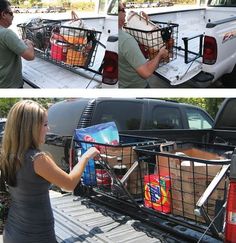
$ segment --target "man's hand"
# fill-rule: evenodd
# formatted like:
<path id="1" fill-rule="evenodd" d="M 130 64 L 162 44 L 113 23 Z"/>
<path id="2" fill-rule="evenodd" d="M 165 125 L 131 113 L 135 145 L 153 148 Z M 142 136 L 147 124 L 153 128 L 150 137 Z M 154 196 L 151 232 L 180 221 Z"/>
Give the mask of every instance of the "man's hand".
<path id="1" fill-rule="evenodd" d="M 160 56 L 160 59 L 167 59 L 169 57 L 169 53 L 165 46 L 163 46 L 159 51 L 158 55 Z"/>
<path id="2" fill-rule="evenodd" d="M 24 41 L 24 42 L 28 47 L 33 46 L 34 46 L 34 44 L 31 40 L 27 39 L 22 40 Z"/>

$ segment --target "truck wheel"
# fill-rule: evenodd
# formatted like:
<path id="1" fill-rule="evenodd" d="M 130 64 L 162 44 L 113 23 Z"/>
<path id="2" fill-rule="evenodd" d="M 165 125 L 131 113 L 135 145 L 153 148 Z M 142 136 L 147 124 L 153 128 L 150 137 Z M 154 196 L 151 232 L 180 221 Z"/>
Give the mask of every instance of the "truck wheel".
<path id="1" fill-rule="evenodd" d="M 235 88 L 236 86 L 236 64 L 233 70 L 230 74 L 225 74 L 227 75 L 222 76 L 221 80 L 224 86 L 224 87 L 231 88 Z"/>

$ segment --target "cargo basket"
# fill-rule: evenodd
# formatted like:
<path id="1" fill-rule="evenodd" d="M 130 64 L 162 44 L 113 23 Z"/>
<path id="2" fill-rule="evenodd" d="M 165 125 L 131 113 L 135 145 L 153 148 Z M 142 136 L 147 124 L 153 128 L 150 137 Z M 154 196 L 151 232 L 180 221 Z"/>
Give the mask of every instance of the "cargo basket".
<path id="1" fill-rule="evenodd" d="M 176 220 L 184 225 L 189 224 L 190 228 L 194 225 L 203 230 L 204 227 L 208 227 L 215 236 L 219 237 L 221 231 L 223 226 L 224 217 L 223 206 L 226 200 L 228 183 L 227 173 L 230 166 L 230 157 L 234 149 L 234 146 L 228 146 L 207 144 L 186 142 L 176 142 L 164 144 L 159 146 L 154 145 L 135 148 L 138 157 L 146 157 L 146 161 L 142 159 L 140 167 L 146 164 L 146 173 L 142 179 L 144 184 L 143 189 L 143 210 L 155 215 L 164 214 L 167 219 Z M 206 194 L 207 188 L 211 192 Z"/>
<path id="2" fill-rule="evenodd" d="M 50 39 L 52 30 L 58 26 L 60 26 L 61 21 L 57 20 L 39 19 L 35 19 L 34 21 L 30 21 L 29 23 L 22 24 L 18 24 L 17 26 L 20 37 L 24 40 L 24 39 L 28 39 L 32 41 L 36 50 L 36 54 L 38 52 L 46 54 L 49 52 L 50 48 Z"/>
<path id="3" fill-rule="evenodd" d="M 59 30 L 54 30 L 50 39 L 51 45 L 50 58 L 59 63 L 72 67 L 88 67 L 93 66 L 95 58 L 97 51 L 99 41 L 101 36 L 101 32 L 89 29 L 80 28 L 65 26 L 64 27 L 63 23 Z"/>
<path id="4" fill-rule="evenodd" d="M 85 144 L 89 147 L 94 146 L 99 148 L 102 152 L 99 160 L 91 162 L 85 171 L 82 180 L 82 184 L 86 186 L 91 186 L 93 190 L 99 193 L 107 196 L 116 198 L 120 200 L 130 201 L 134 201 L 142 196 L 142 170 L 145 168 L 139 168 L 140 164 L 137 162 L 138 158 L 137 154 L 134 149 L 138 146 L 147 145 L 159 144 L 163 142 L 163 139 L 157 139 L 153 138 L 141 137 L 129 135 L 120 135 L 119 138 L 120 142 L 119 145 L 111 145 L 92 142 L 75 140 L 75 148 L 79 149 L 81 142 Z M 77 163 L 76 155 L 74 159 L 74 163 Z"/>
<path id="5" fill-rule="evenodd" d="M 22 39 L 29 39 L 33 42 L 35 47 L 36 55 L 48 61 L 50 61 L 58 65 L 75 71 L 76 73 L 76 68 L 79 67 L 87 68 L 93 66 L 99 42 L 101 36 L 101 32 L 89 29 L 66 26 L 63 26 L 63 22 L 66 22 L 66 20 L 49 20 L 43 19 L 37 24 L 31 22 L 28 24 L 19 24 L 17 25 L 19 33 Z"/>
<path id="6" fill-rule="evenodd" d="M 124 30 L 135 38 L 139 45 L 141 50 L 146 58 L 148 59 L 152 59 L 156 56 L 160 49 L 165 45 L 169 52 L 169 54 L 168 58 L 162 60 L 159 66 L 161 66 L 177 58 L 177 49 L 176 49 L 178 41 L 178 24 L 161 22 L 153 21 L 153 23 L 155 23 L 157 27 L 155 29 L 151 30 L 142 30 L 134 28 L 126 27 L 124 27 Z"/>

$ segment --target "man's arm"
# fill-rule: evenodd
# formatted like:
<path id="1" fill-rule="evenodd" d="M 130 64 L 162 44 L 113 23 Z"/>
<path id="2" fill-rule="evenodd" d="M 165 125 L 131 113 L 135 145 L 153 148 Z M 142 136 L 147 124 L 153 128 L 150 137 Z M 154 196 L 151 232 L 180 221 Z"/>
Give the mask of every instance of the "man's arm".
<path id="1" fill-rule="evenodd" d="M 152 59 L 148 61 L 144 64 L 136 68 L 137 73 L 143 78 L 146 79 L 150 77 L 157 68 L 158 67 L 161 60 L 167 58 L 168 56 L 168 52 L 166 48 L 164 47 L 162 47 L 156 56 Z"/>
<path id="2" fill-rule="evenodd" d="M 35 56 L 34 51 L 34 47 L 32 41 L 31 41 L 27 39 L 25 39 L 24 42 L 26 44 L 27 48 L 21 55 L 23 58 L 29 61 L 29 60 L 33 60 Z"/>

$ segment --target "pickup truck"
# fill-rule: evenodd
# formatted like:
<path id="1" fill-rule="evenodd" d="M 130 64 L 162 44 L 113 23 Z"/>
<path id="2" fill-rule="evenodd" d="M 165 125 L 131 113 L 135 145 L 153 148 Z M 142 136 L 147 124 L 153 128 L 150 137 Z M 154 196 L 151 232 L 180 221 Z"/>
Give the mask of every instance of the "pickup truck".
<path id="1" fill-rule="evenodd" d="M 45 149 L 52 153 L 58 163 L 67 170 L 69 165 L 68 152 L 74 129 L 111 121 L 115 121 L 118 128 L 119 132 L 123 133 L 135 131 L 148 131 L 154 129 L 162 130 L 177 129 L 181 130 L 188 129 L 196 129 L 200 130 L 204 129 L 211 128 L 213 124 L 213 120 L 210 115 L 200 108 L 195 106 L 168 101 L 163 100 L 149 99 L 113 98 L 98 98 L 94 99 L 90 98 L 82 98 L 78 99 L 70 99 L 59 102 L 53 105 L 49 108 L 48 115 L 50 129 L 50 133 L 64 137 L 68 137 L 64 151 L 63 147 L 54 146 L 53 144 L 46 146 Z M 124 114 L 120 117 L 120 111 Z"/>
<path id="2" fill-rule="evenodd" d="M 37 48 L 37 54 L 36 59 L 30 62 L 22 60 L 22 71 L 25 82 L 34 88 L 99 88 L 103 87 L 106 88 L 106 85 L 102 81 L 110 78 L 114 79 L 113 84 L 117 83 L 118 79 L 117 80 L 118 47 L 118 29 L 117 25 L 118 17 L 118 2 L 115 0 L 110 0 L 107 5 L 106 14 L 98 14 L 91 17 L 86 17 L 80 14 L 79 17 L 84 21 L 86 29 L 94 30 L 100 35 L 100 39 L 96 41 L 96 45 L 94 51 L 95 54 L 93 62 L 83 67 L 78 67 L 71 65 L 67 65 L 63 62 L 52 60 L 48 55 Z M 18 23 L 18 32 L 20 29 L 21 36 L 24 33 L 26 28 L 19 15 L 17 15 L 18 20 L 13 20 Z M 67 16 L 63 13 L 58 15 L 52 15 L 50 20 L 56 20 L 62 16 Z M 50 12 L 47 16 L 47 19 L 50 18 Z M 112 63 L 112 67 L 108 64 Z M 112 62 L 110 62 L 111 58 Z"/>
<path id="3" fill-rule="evenodd" d="M 176 41 L 174 45 L 174 53 L 177 52 L 177 58 L 167 64 L 160 67 L 156 70 L 156 74 L 169 82 L 173 86 L 181 84 L 191 80 L 198 87 L 207 87 L 215 81 L 224 75 L 229 74 L 235 71 L 236 63 L 236 37 L 235 23 L 236 19 L 236 4 L 230 0 L 221 1 L 215 0 L 208 0 L 206 7 L 195 7 L 178 10 L 175 9 L 162 11 L 157 10 L 155 14 L 153 10 L 147 11 L 151 21 L 162 22 L 178 24 L 178 29 L 175 34 Z"/>
<path id="4" fill-rule="evenodd" d="M 235 179 L 235 154 L 231 155 L 236 143 L 235 128 L 235 116 L 231 116 L 235 111 L 235 107 L 236 99 L 228 98 L 222 103 L 215 120 L 213 126 L 206 129 L 191 129 L 184 127 L 181 129 L 160 129 L 156 128 L 140 130 L 138 129 L 126 131 L 127 136 L 133 135 L 140 138 L 151 137 L 158 140 L 163 139 L 169 143 L 181 141 L 192 143 L 196 143 L 213 148 L 220 153 L 224 150 L 227 156 L 226 163 L 222 168 L 223 171 L 214 178 L 214 184 L 226 173 L 226 177 L 230 179 L 230 186 Z M 166 214 L 146 211 L 142 207 L 137 209 L 137 205 L 138 201 L 132 200 L 130 205 L 130 198 L 127 200 L 124 195 L 120 198 L 115 198 L 109 197 L 99 194 L 93 194 L 90 187 L 90 191 L 79 190 L 75 193 L 80 193 L 80 198 L 88 197 L 93 201 L 103 206 L 124 214 L 138 220 L 145 225 L 147 224 L 165 233 L 165 240 L 172 242 L 222 242 L 224 232 L 220 233 L 218 227 L 222 230 L 223 215 L 221 218 L 221 226 L 212 227 L 213 220 L 206 228 L 202 222 L 195 224 L 187 218 L 176 217 Z M 91 121 L 98 119 L 98 115 L 94 115 L 94 106 L 97 110 L 95 103 L 87 106 L 89 100 L 80 100 L 88 108 L 75 114 L 79 102 L 72 104 L 73 102 L 68 104 L 64 103 L 55 104 L 49 110 L 49 126 L 51 126 L 51 132 L 58 134 L 51 134 L 48 138 L 48 149 L 51 145 L 58 148 L 50 151 L 54 155 L 61 153 L 60 150 L 64 150 L 63 157 L 69 152 L 70 146 L 74 147 L 71 139 L 72 130 L 78 126 L 81 127 L 91 125 Z M 227 206 L 227 217 L 225 242 L 235 242 L 235 234 L 234 225 L 230 219 L 228 212 L 230 208 L 232 218 L 235 214 L 235 210 L 230 205 L 233 196 L 230 194 Z M 140 156 L 140 163 L 148 159 L 144 156 L 145 149 Z M 80 122 L 74 119 L 79 113 L 81 117 Z M 230 177 L 227 172 L 231 161 Z M 202 200 L 207 198 L 206 191 L 202 196 Z M 69 118 L 65 115 L 67 110 L 68 114 L 74 114 Z M 111 110 L 114 110 L 115 104 L 110 104 Z M 212 183 L 208 188 L 212 194 Z M 173 115 L 171 111 L 165 108 L 166 112 Z M 183 105 L 183 109 L 193 108 Z M 193 158 L 194 163 L 201 160 Z M 156 157 L 155 149 L 151 151 Z M 196 206 L 200 205 L 202 201 L 198 201 Z M 172 155 L 176 161 L 178 156 Z M 105 115 L 106 110 L 102 109 Z M 116 101 L 117 106 L 120 101 Z M 186 160 L 184 156 L 181 160 Z M 225 205 L 221 206 L 225 210 Z M 188 124 L 196 123 L 193 121 Z M 103 117 L 109 117 L 107 114 Z M 124 129 L 121 133 L 125 133 Z M 141 98 L 140 103 L 143 103 Z M 191 157 L 186 159 L 191 160 Z M 144 108 L 143 112 L 146 114 Z M 62 124 L 60 118 L 63 120 Z M 67 124 L 65 128 L 64 124 Z M 163 104 L 163 102 L 159 106 Z"/>

